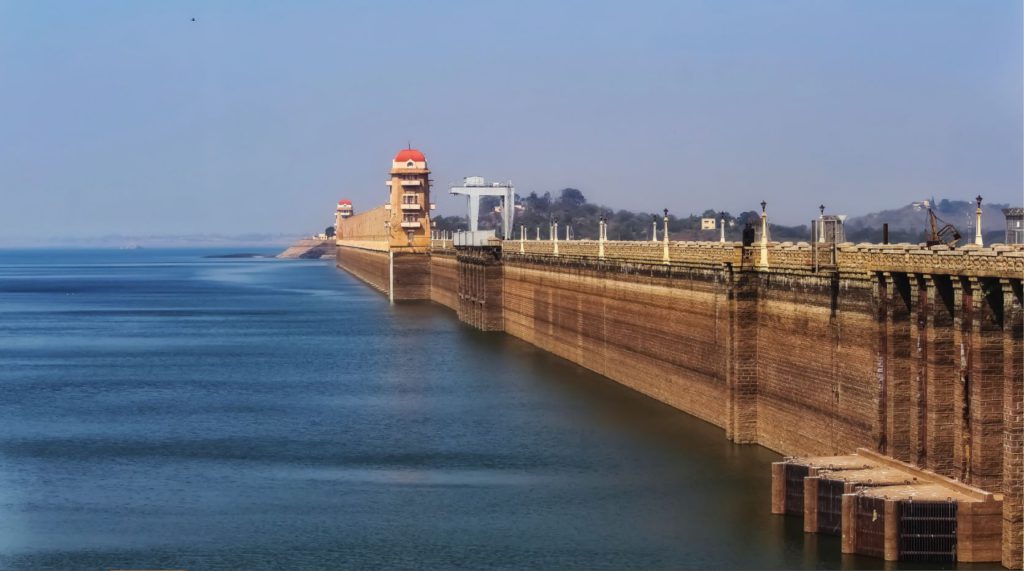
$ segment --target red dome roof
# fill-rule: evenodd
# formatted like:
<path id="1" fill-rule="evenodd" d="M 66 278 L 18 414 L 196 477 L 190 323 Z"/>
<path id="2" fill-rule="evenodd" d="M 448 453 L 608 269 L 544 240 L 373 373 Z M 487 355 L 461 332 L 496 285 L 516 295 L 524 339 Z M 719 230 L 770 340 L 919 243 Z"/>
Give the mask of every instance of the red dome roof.
<path id="1" fill-rule="evenodd" d="M 413 149 L 403 149 L 397 153 L 394 159 L 394 162 L 405 162 L 409 161 L 422 162 L 426 162 L 425 156 L 419 150 Z"/>
<path id="2" fill-rule="evenodd" d="M 339 200 L 338 204 L 341 205 L 350 205 L 352 204 L 350 200 L 346 199 L 341 199 L 343 200 Z"/>

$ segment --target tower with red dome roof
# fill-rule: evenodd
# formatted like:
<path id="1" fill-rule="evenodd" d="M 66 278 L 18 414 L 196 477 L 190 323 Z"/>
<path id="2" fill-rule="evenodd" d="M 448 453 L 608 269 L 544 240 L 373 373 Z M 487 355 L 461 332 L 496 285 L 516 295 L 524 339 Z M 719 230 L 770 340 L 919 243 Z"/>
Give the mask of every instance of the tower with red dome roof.
<path id="1" fill-rule="evenodd" d="M 425 249 L 429 248 L 430 221 L 429 214 L 431 208 L 429 188 L 430 184 L 429 171 L 425 157 L 422 152 L 416 149 L 408 148 L 400 151 L 395 155 L 390 172 L 391 177 L 387 182 L 390 194 L 389 207 L 390 213 L 388 219 L 390 246 L 394 248 Z"/>

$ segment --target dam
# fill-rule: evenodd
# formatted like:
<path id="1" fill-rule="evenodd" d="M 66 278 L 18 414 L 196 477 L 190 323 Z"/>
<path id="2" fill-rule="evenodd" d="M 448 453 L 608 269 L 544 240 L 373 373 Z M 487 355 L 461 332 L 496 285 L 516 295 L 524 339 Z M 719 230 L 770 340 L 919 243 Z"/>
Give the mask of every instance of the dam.
<path id="1" fill-rule="evenodd" d="M 506 333 L 723 429 L 729 441 L 759 445 L 806 462 L 793 461 L 794 487 L 818 489 L 838 459 L 815 463 L 814 458 L 871 456 L 859 469 L 880 469 L 880 463 L 939 488 L 909 488 L 898 478 L 842 502 L 864 504 L 929 497 L 929 491 L 957 511 L 950 557 L 958 561 L 999 561 L 1007 568 L 1021 568 L 1024 545 L 1024 382 L 1022 378 L 1022 285 L 1024 250 L 1020 245 L 958 248 L 904 244 L 797 244 L 769 242 L 763 233 L 759 243 L 670 241 L 623 241 L 558 239 L 494 239 L 466 247 L 430 231 L 430 173 L 422 152 L 407 148 L 392 160 L 388 203 L 337 222 L 337 265 L 395 301 L 428 300 L 452 309 L 460 320 L 480 330 Z M 888 510 L 866 512 L 892 524 L 880 531 L 854 526 L 855 515 L 837 519 L 842 533 L 882 533 L 886 546 L 862 552 L 896 560 L 911 560 L 910 543 L 886 536 L 915 517 L 914 507 Z M 787 513 L 782 504 L 764 508 Z"/>

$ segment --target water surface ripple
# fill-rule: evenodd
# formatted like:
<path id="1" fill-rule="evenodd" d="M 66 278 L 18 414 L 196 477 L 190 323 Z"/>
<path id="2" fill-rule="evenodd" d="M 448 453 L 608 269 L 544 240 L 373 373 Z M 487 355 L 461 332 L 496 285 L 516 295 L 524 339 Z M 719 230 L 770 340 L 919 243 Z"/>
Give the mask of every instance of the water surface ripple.
<path id="1" fill-rule="evenodd" d="M 186 568 L 191 569 L 335 569 L 339 568 L 472 569 L 882 568 L 882 561 L 839 557 L 838 539 L 802 534 L 800 521 L 769 515 L 769 463 L 779 457 L 760 447 L 731 445 L 721 431 L 503 334 L 481 334 L 459 323 L 451 311 L 428 303 L 390 306 L 382 296 L 325 262 L 202 258 L 207 251 L 0 251 L 0 569 Z"/>

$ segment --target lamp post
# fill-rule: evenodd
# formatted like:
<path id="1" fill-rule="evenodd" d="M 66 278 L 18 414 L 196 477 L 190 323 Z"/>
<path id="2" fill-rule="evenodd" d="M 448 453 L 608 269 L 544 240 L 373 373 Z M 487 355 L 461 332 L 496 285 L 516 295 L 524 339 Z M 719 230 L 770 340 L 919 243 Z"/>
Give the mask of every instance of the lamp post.
<path id="1" fill-rule="evenodd" d="M 558 219 L 556 216 L 553 220 L 552 236 L 553 244 L 553 255 L 558 256 Z"/>
<path id="2" fill-rule="evenodd" d="M 761 205 L 762 209 L 761 220 L 761 233 L 759 259 L 757 266 L 762 269 L 766 269 L 768 266 L 768 257 L 767 252 L 768 238 L 767 234 L 768 228 L 766 210 L 766 202 L 762 200 Z"/>
<path id="3" fill-rule="evenodd" d="M 820 211 L 818 226 L 818 242 L 822 244 L 825 240 L 824 221 L 823 215 L 825 207 L 823 204 L 819 206 L 819 213 Z"/>
<path id="4" fill-rule="evenodd" d="M 724 211 L 719 213 L 721 226 L 720 231 L 720 242 L 723 243 L 725 242 L 725 226 L 726 222 L 725 213 Z"/>
<path id="5" fill-rule="evenodd" d="M 979 194 L 976 198 L 977 207 L 976 210 L 976 219 L 975 223 L 976 229 L 974 243 L 978 246 L 983 246 L 982 227 L 982 211 L 981 206 L 982 202 L 982 198 Z"/>
<path id="6" fill-rule="evenodd" d="M 669 220 L 668 213 L 669 212 L 666 207 L 663 211 L 663 260 L 667 265 L 670 261 L 669 250 L 669 237 L 668 224 Z"/>
<path id="7" fill-rule="evenodd" d="M 652 235 L 651 237 L 652 241 L 656 242 L 657 240 L 657 217 L 656 215 L 652 215 Z"/>

